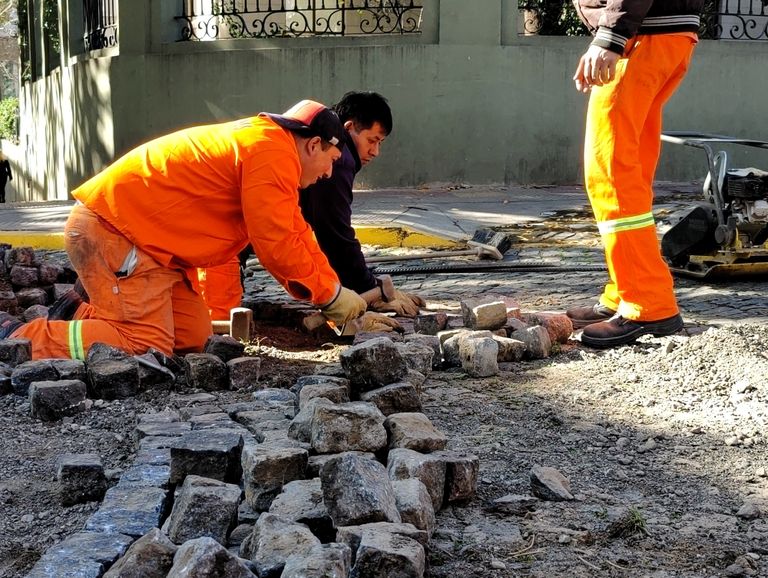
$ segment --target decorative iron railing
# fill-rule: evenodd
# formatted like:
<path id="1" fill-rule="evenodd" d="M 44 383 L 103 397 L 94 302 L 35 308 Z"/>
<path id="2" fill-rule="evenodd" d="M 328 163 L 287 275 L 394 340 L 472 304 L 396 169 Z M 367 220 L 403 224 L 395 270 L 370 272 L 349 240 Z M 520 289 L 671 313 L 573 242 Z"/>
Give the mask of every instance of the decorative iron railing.
<path id="1" fill-rule="evenodd" d="M 768 0 L 710 0 L 706 3 L 702 21 L 701 38 L 727 40 L 768 40 Z"/>
<path id="2" fill-rule="evenodd" d="M 85 51 L 117 46 L 118 42 L 117 0 L 83 0 L 84 36 Z"/>
<path id="3" fill-rule="evenodd" d="M 387 34 L 417 34 L 421 32 L 422 6 L 414 0 L 182 0 L 182 14 L 175 19 L 182 24 L 180 39 L 193 41 L 229 38 L 266 38 L 326 35 L 339 36 Z"/>

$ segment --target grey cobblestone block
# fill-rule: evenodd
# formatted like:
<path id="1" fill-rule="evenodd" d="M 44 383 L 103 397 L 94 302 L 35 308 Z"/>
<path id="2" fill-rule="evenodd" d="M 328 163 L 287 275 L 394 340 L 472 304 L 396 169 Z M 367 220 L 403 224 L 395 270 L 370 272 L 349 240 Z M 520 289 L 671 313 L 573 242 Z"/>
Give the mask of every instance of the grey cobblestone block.
<path id="1" fill-rule="evenodd" d="M 408 449 L 397 449 L 390 450 L 388 458 L 387 468 L 391 481 L 415 478 L 420 480 L 426 486 L 432 500 L 433 507 L 436 513 L 442 507 L 445 489 L 446 471 L 446 465 L 445 461 L 430 454 L 424 454 Z"/>
<path id="2" fill-rule="evenodd" d="M 135 358 L 127 358 L 123 359 L 107 359 L 89 363 L 87 367 L 89 386 L 92 397 L 108 400 L 123 399 L 132 397 L 138 394 L 140 385 L 139 372 L 139 365 Z"/>
<path id="3" fill-rule="evenodd" d="M 284 484 L 291 481 L 304 478 L 309 453 L 304 449 L 296 447 L 275 447 L 264 444 L 248 445 L 244 447 L 242 456 L 243 484 L 246 502 L 256 511 L 265 511 L 269 509 L 274 498 L 282 491 Z"/>
<path id="4" fill-rule="evenodd" d="M 287 521 L 273 514 L 264 512 L 259 518 L 256 523 L 252 534 L 241 544 L 241 555 L 255 563 L 258 575 L 264 577 L 280 576 L 288 558 L 293 555 L 305 557 L 315 546 L 320 545 L 320 541 L 314 536 L 306 526 Z"/>
<path id="5" fill-rule="evenodd" d="M 353 387 L 353 394 L 360 391 L 365 391 L 402 380 L 407 375 L 408 367 L 395 343 L 387 338 L 376 338 L 358 345 L 354 345 L 340 354 L 340 362 Z"/>
<path id="6" fill-rule="evenodd" d="M 491 337 L 481 337 L 479 338 L 459 338 L 459 355 L 462 367 L 467 374 L 474 377 L 487 377 L 499 374 L 498 361 L 499 344 Z"/>
<path id="7" fill-rule="evenodd" d="M 62 505 L 67 506 L 92 501 L 101 501 L 107 489 L 107 483 L 101 458 L 95 454 L 64 454 L 57 459 L 57 480 L 59 484 L 59 494 Z"/>
<path id="8" fill-rule="evenodd" d="M 349 402 L 351 403 L 327 405 L 318 404 L 315 408 L 311 423 L 311 441 L 312 449 L 318 453 L 336 453 L 350 451 L 376 452 L 386 446 L 387 436 L 383 425 L 385 417 L 374 404 L 363 402 Z"/>
<path id="9" fill-rule="evenodd" d="M 335 403 L 346 403 L 350 401 L 349 394 L 349 387 L 342 385 L 329 383 L 323 384 L 312 384 L 304 386 L 301 390 L 299 397 L 299 408 L 300 410 L 312 399 L 319 397 L 325 398 Z"/>
<path id="10" fill-rule="evenodd" d="M 10 270 L 10 278 L 13 285 L 21 287 L 31 287 L 36 286 L 39 282 L 39 273 L 37 268 L 35 267 L 26 266 L 17 264 L 12 266 Z"/>
<path id="11" fill-rule="evenodd" d="M 408 342 L 396 343 L 396 346 L 406 363 L 408 369 L 416 371 L 424 375 L 428 375 L 432 369 L 434 356 L 435 356 L 433 347 L 422 342 L 412 340 Z"/>
<path id="12" fill-rule="evenodd" d="M 123 555 L 133 541 L 132 537 L 113 532 L 108 533 L 87 531 L 74 534 L 60 543 L 48 549 L 27 575 L 28 578 L 99 578 L 103 575 L 105 568 L 111 565 L 118 558 Z"/>
<path id="13" fill-rule="evenodd" d="M 229 378 L 230 389 L 236 390 L 254 386 L 258 383 L 260 377 L 261 359 L 257 357 L 237 357 L 226 362 Z"/>
<path id="14" fill-rule="evenodd" d="M 243 356 L 245 349 L 245 345 L 241 343 L 237 340 L 230 336 L 224 335 L 213 335 L 208 338 L 203 350 L 205 354 L 210 354 L 216 356 L 225 363 L 229 361 Z"/>
<path id="15" fill-rule="evenodd" d="M 59 379 L 59 375 L 50 360 L 37 360 L 33 361 L 27 361 L 15 367 L 11 375 L 11 382 L 15 395 L 24 396 L 28 395 L 29 387 L 32 382 L 51 381 L 55 381 Z"/>
<path id="16" fill-rule="evenodd" d="M 92 532 L 119 533 L 135 537 L 142 536 L 153 528 L 158 527 L 166 511 L 168 496 L 165 490 L 153 487 L 143 488 L 126 487 L 117 486 L 108 490 L 100 507 L 86 522 L 85 529 Z"/>
<path id="17" fill-rule="evenodd" d="M 32 359 L 32 354 L 31 341 L 27 339 L 6 339 L 0 341 L 0 362 L 7 364 L 11 367 L 15 367 Z"/>
<path id="18" fill-rule="evenodd" d="M 173 564 L 173 558 L 177 548 L 160 530 L 155 528 L 140 538 L 130 546 L 126 552 L 109 570 L 103 578 L 165 578 Z"/>
<path id="19" fill-rule="evenodd" d="M 144 463 L 138 463 L 138 458 L 134 464 L 123 472 L 117 485 L 121 487 L 139 488 L 154 487 L 166 489 L 170 487 L 170 452 L 162 453 L 162 459 L 157 461 L 163 461 L 167 456 L 168 462 L 158 464 Z M 161 452 L 164 450 L 157 450 Z"/>
<path id="20" fill-rule="evenodd" d="M 423 578 L 426 567 L 426 556 L 424 547 L 418 542 L 405 536 L 385 533 L 363 533 L 356 555 L 355 564 L 351 574 L 356 577 L 375 576 L 380 573 L 380 568 L 397 568 L 397 576 L 404 578 Z"/>
<path id="21" fill-rule="evenodd" d="M 178 421 L 163 423 L 139 423 L 134 430 L 134 438 L 137 443 L 144 438 L 152 436 L 173 437 L 179 437 L 191 431 L 192 427 L 191 423 L 186 421 L 182 422 Z"/>
<path id="22" fill-rule="evenodd" d="M 212 538 L 226 547 L 228 533 L 236 526 L 238 508 L 241 492 L 239 486 L 197 476 L 190 475 L 186 477 L 173 506 L 171 513 L 163 528 L 170 539 L 177 544 L 205 536 Z"/>
<path id="23" fill-rule="evenodd" d="M 431 536 L 435 529 L 436 525 L 435 515 L 430 495 L 426 487 L 419 479 L 393 480 L 392 485 L 395 492 L 397 507 L 403 523 L 411 523 L 417 528 L 425 531 Z"/>
<path id="24" fill-rule="evenodd" d="M 239 483 L 242 472 L 240 460 L 244 442 L 243 437 L 240 433 L 229 431 L 204 430 L 191 432 L 173 441 L 171 448 L 171 473 L 170 480 L 172 484 L 180 484 L 186 475 L 193 474 L 232 483 Z"/>
<path id="25" fill-rule="evenodd" d="M 228 578 L 255 578 L 254 574 L 249 569 L 244 562 L 231 553 L 213 539 L 205 537 L 187 541 L 179 548 L 174 557 L 174 563 L 166 578 L 200 578 L 214 575 L 212 569 L 215 569 L 215 575 Z"/>
<path id="26" fill-rule="evenodd" d="M 367 459 L 356 454 L 344 453 L 326 462 L 320 473 L 324 503 L 336 527 L 362 524 L 382 521 L 399 523 L 401 519 L 397 509 L 395 495 L 386 470 L 379 462 Z"/>
<path id="27" fill-rule="evenodd" d="M 62 380 L 60 381 L 49 381 L 33 382 L 29 387 L 30 411 L 32 417 L 46 421 L 53 421 L 85 411 L 86 405 L 86 386 L 82 381 L 74 380 Z"/>
<path id="28" fill-rule="evenodd" d="M 361 395 L 361 400 L 367 402 L 372 403 L 386 416 L 394 413 L 407 412 L 417 412 L 422 410 L 422 404 L 418 391 L 414 385 L 409 382 L 398 382 L 366 392 Z"/>
<path id="29" fill-rule="evenodd" d="M 281 493 L 276 496 L 269 508 L 269 512 L 289 521 L 304 524 L 324 543 L 331 542 L 335 539 L 335 528 L 323 500 L 323 492 L 320 478 L 316 477 L 312 479 L 292 481 L 284 485 Z"/>
<path id="30" fill-rule="evenodd" d="M 350 548 L 344 544 L 334 543 L 325 543 L 314 547 L 304 556 L 288 556 L 281 578 L 319 578 L 348 576 L 350 571 L 352 554 Z"/>
<path id="31" fill-rule="evenodd" d="M 187 381 L 190 387 L 201 389 L 205 391 L 217 391 L 227 389 L 228 384 L 227 367 L 225 363 L 219 356 L 208 353 L 191 353 L 184 356 L 185 373 Z"/>
<path id="32" fill-rule="evenodd" d="M 38 287 L 27 287 L 16 292 L 16 295 L 19 307 L 25 309 L 35 306 L 45 306 L 48 302 L 48 297 L 46 292 L 42 289 Z"/>

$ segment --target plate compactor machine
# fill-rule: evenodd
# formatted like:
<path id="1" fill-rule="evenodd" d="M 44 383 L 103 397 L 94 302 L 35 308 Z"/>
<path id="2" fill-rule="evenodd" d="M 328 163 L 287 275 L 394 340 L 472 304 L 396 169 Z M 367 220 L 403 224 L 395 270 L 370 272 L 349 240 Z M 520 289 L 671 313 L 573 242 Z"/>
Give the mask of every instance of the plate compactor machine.
<path id="1" fill-rule="evenodd" d="M 728 168 L 728 158 L 725 151 L 714 152 L 713 147 L 719 144 L 737 145 L 768 149 L 768 142 L 690 132 L 667 132 L 662 135 L 663 141 L 704 150 L 707 157 L 708 173 L 703 186 L 704 201 L 687 209 L 661 238 L 662 252 L 674 273 L 695 278 L 707 278 L 768 275 L 768 171 L 752 168 Z"/>

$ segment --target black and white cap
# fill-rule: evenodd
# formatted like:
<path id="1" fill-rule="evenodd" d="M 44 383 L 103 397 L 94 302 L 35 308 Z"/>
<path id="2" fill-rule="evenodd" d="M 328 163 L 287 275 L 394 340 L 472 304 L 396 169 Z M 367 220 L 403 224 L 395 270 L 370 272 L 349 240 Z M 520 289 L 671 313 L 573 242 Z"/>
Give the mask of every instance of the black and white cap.
<path id="1" fill-rule="evenodd" d="M 268 114 L 269 117 L 282 127 L 307 138 L 318 136 L 341 150 L 344 140 L 344 126 L 335 112 L 321 103 L 310 100 L 302 100 L 281 115 Z"/>

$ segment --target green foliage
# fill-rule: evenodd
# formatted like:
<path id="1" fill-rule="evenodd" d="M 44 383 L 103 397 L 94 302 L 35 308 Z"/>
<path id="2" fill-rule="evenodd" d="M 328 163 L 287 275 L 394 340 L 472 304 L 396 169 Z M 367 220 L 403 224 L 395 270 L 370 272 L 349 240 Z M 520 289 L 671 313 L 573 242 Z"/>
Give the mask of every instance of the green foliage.
<path id="1" fill-rule="evenodd" d="M 631 507 L 621 518 L 611 524 L 607 529 L 608 536 L 612 538 L 627 538 L 636 535 L 649 535 L 647 528 L 645 516 L 637 507 Z"/>
<path id="2" fill-rule="evenodd" d="M 50 44 L 51 49 L 56 52 L 60 52 L 59 19 L 58 2 L 55 0 L 43 0 L 43 17 L 42 24 L 44 32 Z"/>
<path id="3" fill-rule="evenodd" d="M 568 2 L 549 0 L 518 0 L 519 9 L 531 10 L 537 13 L 540 25 L 539 34 L 546 35 L 569 36 L 588 36 L 587 28 L 582 24 L 572 3 Z"/>
<path id="4" fill-rule="evenodd" d="M 19 103 L 17 98 L 13 97 L 0 100 L 0 137 L 9 140 L 16 141 L 18 137 L 18 117 Z"/>

